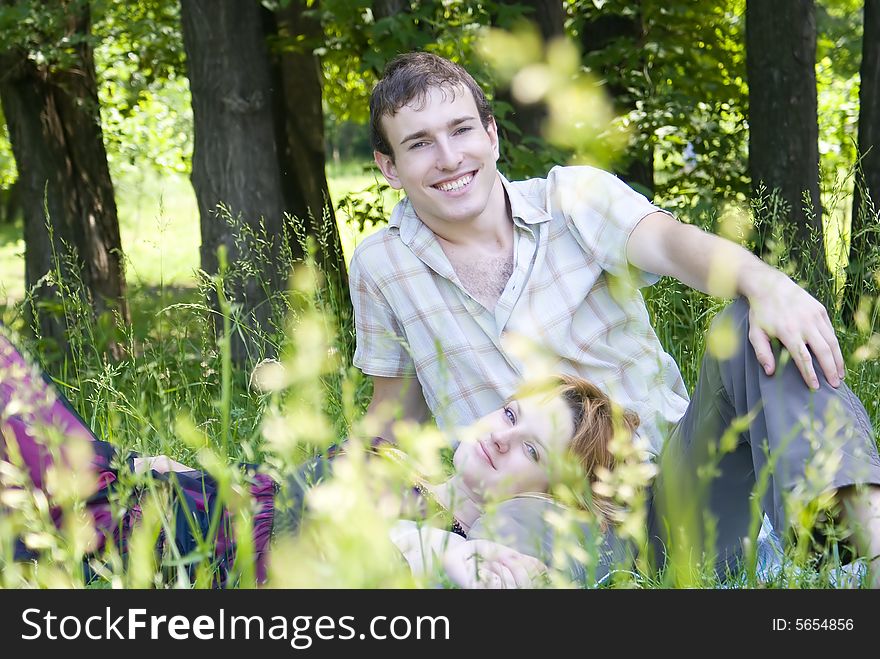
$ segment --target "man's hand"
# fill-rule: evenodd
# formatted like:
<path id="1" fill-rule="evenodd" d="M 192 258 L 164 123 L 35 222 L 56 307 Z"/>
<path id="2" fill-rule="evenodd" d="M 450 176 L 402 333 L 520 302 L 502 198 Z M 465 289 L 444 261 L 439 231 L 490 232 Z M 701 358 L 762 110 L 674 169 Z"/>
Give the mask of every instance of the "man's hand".
<path id="1" fill-rule="evenodd" d="M 548 568 L 541 561 L 500 544 L 485 540 L 470 540 L 451 547 L 444 553 L 443 564 L 446 573 L 455 584 L 463 588 L 474 589 L 529 588 L 540 585 Z"/>
<path id="2" fill-rule="evenodd" d="M 748 297 L 750 307 L 749 318 L 749 338 L 759 361 L 768 375 L 774 374 L 776 365 L 770 342 L 771 337 L 778 338 L 791 355 L 804 380 L 811 389 L 819 389 L 819 382 L 811 359 L 814 355 L 828 382 L 834 387 L 838 387 L 845 374 L 844 362 L 838 341 L 826 310 L 822 304 L 781 272 L 772 271 L 763 277 L 763 284 Z"/>
<path id="3" fill-rule="evenodd" d="M 815 357 L 830 384 L 836 388 L 845 374 L 844 362 L 836 336 L 824 307 L 783 273 L 769 266 L 739 245 L 705 232 L 694 226 L 680 223 L 664 213 L 654 212 L 642 219 L 633 230 L 627 244 L 627 258 L 630 263 L 647 272 L 674 277 L 694 288 L 719 297 L 745 296 L 750 304 L 750 322 L 749 337 L 758 359 L 767 374 L 774 374 L 776 366 L 770 343 L 770 338 L 778 338 L 791 354 L 806 384 L 816 390 L 819 386 L 811 356 Z"/>

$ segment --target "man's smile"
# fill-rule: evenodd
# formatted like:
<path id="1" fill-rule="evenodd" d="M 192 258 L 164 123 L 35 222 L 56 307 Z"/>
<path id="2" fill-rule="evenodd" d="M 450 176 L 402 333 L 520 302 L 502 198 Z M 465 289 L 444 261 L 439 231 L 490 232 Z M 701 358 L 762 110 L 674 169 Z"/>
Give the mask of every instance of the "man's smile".
<path id="1" fill-rule="evenodd" d="M 472 171 L 452 179 L 448 179 L 432 185 L 434 188 L 444 192 L 454 192 L 462 189 L 468 185 L 474 178 L 476 171 Z"/>

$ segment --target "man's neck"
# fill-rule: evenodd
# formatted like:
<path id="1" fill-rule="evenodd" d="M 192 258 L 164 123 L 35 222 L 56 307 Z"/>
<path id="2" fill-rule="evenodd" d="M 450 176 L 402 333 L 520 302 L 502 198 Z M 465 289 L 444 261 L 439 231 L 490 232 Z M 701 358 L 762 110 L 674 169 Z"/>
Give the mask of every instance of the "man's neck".
<path id="1" fill-rule="evenodd" d="M 507 252 L 512 242 L 512 217 L 508 197 L 499 177 L 496 182 L 486 208 L 479 216 L 465 222 L 450 222 L 426 220 L 420 217 L 425 225 L 433 231 L 444 247 L 448 246 L 465 249 L 478 248 L 494 252 Z"/>

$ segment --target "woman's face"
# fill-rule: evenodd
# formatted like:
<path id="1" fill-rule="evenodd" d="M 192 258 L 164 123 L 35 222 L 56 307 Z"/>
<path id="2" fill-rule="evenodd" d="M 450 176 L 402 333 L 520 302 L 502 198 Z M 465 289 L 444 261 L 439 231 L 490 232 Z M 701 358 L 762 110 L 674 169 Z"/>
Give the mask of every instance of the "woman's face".
<path id="1" fill-rule="evenodd" d="M 465 436 L 455 452 L 453 462 L 457 474 L 472 491 L 484 499 L 500 500 L 526 492 L 547 492 L 549 488 L 551 471 L 568 447 L 574 432 L 574 421 L 571 409 L 561 397 L 539 394 L 518 399 L 479 420 L 465 432 Z"/>

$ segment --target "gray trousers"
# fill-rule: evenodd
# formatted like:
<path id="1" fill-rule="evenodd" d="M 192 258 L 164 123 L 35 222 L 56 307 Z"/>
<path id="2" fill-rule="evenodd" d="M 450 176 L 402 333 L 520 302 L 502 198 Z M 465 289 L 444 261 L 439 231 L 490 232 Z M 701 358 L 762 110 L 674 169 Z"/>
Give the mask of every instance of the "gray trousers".
<path id="1" fill-rule="evenodd" d="M 814 392 L 807 387 L 793 362 L 776 349 L 777 373 L 766 376 L 748 339 L 748 304 L 739 298 L 716 317 L 712 328 L 725 324 L 735 339 L 732 355 L 722 361 L 706 351 L 699 378 L 686 414 L 671 431 L 659 459 L 659 471 L 648 495 L 648 538 L 655 567 L 671 564 L 678 568 L 712 565 L 721 574 L 741 559 L 745 537 L 754 542 L 766 512 L 776 530 L 783 534 L 799 516 L 826 493 L 837 488 L 880 483 L 880 460 L 865 408 L 847 386 L 831 387 L 814 362 L 821 389 Z M 544 559 L 553 553 L 553 531 L 544 514 L 552 505 L 514 499 L 501 505 L 493 523 L 498 540 Z M 601 577 L 621 555 L 621 541 L 612 535 L 584 528 L 587 544 L 604 546 L 595 575 Z M 478 526 L 474 531 L 481 534 L 485 528 Z"/>
<path id="2" fill-rule="evenodd" d="M 767 377 L 748 339 L 748 303 L 740 297 L 713 320 L 713 330 L 728 331 L 735 340 L 731 357 L 719 359 L 706 350 L 696 388 L 686 413 L 671 432 L 661 454 L 649 511 L 649 531 L 658 564 L 670 561 L 699 563 L 702 557 L 715 561 L 719 572 L 740 560 L 743 538 L 754 540 L 765 512 L 776 530 L 784 535 L 799 524 L 809 524 L 819 512 L 815 509 L 822 495 L 843 487 L 880 483 L 880 460 L 869 420 L 861 402 L 845 384 L 833 389 L 813 360 L 821 388 L 810 391 L 793 361 L 776 348 L 776 374 Z"/>

